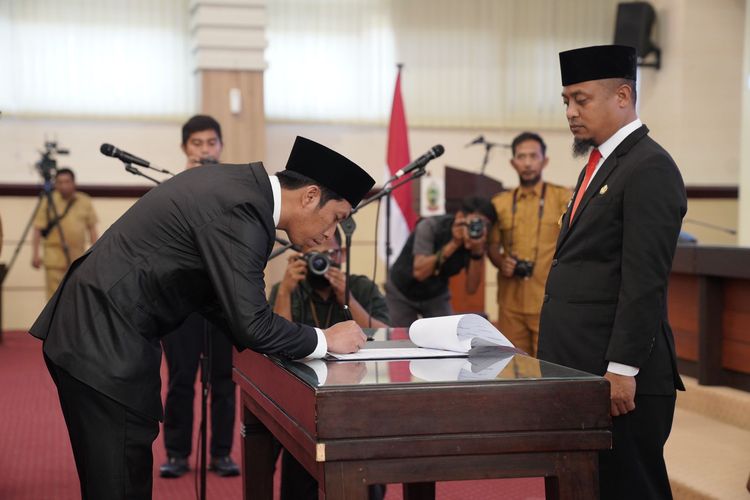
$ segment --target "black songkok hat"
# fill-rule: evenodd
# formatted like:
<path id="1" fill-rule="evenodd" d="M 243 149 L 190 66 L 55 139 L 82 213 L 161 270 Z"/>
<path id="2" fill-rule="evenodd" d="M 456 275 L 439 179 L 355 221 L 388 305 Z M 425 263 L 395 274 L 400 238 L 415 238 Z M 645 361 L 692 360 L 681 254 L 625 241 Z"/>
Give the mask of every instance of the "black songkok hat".
<path id="1" fill-rule="evenodd" d="M 601 46 L 593 46 L 566 51 L 559 53 L 562 85 L 566 86 L 582 82 L 596 80 L 612 78 L 620 78 L 632 80 L 636 80 L 636 71 L 637 61 L 635 48 L 621 45 L 605 45 Z"/>
<path id="2" fill-rule="evenodd" d="M 303 137 L 297 136 L 287 162 L 286 169 L 303 175 L 313 180 L 347 200 L 355 208 L 376 182 L 368 173 L 349 159 L 325 146 Z"/>

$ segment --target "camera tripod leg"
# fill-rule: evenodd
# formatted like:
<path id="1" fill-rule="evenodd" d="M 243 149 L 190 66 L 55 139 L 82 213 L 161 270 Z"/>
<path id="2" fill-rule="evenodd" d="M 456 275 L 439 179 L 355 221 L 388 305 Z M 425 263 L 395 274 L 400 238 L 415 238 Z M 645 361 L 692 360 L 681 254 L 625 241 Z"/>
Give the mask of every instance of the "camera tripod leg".
<path id="1" fill-rule="evenodd" d="M 13 254 L 6 268 L 4 275 L 0 276 L 0 284 L 1 284 L 12 268 L 18 256 L 31 228 L 33 221 L 42 201 L 42 192 L 40 192 L 37 199 L 37 202 L 20 237 Z"/>
<path id="2" fill-rule="evenodd" d="M 60 220 L 59 214 L 55 205 L 53 202 L 52 191 L 47 185 L 43 191 L 44 195 L 45 194 L 47 202 L 48 220 L 50 220 L 49 216 L 50 210 L 54 220 L 57 221 L 54 228 L 58 231 L 60 238 L 60 244 L 64 254 L 66 262 L 66 268 L 70 266 L 71 262 L 69 249 L 66 242 Z"/>

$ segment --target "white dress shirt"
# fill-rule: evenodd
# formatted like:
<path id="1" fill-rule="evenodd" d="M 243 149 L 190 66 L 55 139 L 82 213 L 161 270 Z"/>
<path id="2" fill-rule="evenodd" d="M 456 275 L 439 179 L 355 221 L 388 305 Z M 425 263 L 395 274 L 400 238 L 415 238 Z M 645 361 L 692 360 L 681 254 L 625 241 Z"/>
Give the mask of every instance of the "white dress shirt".
<path id="1" fill-rule="evenodd" d="M 269 178 L 273 195 L 273 216 L 274 226 L 277 227 L 280 221 L 281 207 L 281 189 L 279 181 L 275 175 L 271 175 Z M 307 359 L 316 359 L 323 358 L 327 352 L 327 342 L 323 331 L 319 328 L 315 328 L 318 341 L 315 350 L 307 356 Z"/>

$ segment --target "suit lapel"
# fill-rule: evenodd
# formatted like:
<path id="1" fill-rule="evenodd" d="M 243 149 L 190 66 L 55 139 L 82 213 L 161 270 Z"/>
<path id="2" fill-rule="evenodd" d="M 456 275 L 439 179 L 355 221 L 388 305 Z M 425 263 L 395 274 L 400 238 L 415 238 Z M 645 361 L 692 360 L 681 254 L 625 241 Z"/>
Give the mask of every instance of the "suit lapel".
<path id="1" fill-rule="evenodd" d="M 585 175 L 585 166 L 579 175 L 575 190 L 574 189 L 573 194 L 569 201 L 564 214 L 561 220 L 561 228 L 560 233 L 558 237 L 558 241 L 557 246 L 559 247 L 561 243 L 568 231 L 570 227 L 570 215 L 573 203 Z"/>
<path id="2" fill-rule="evenodd" d="M 557 249 L 559 249 L 567 238 L 576 225 L 582 214 L 585 210 L 589 202 L 600 190 L 608 178 L 618 165 L 619 157 L 624 155 L 643 137 L 649 132 L 648 128 L 644 125 L 634 131 L 623 140 L 605 161 L 591 181 L 576 211 L 576 215 L 571 224 L 569 219 L 570 215 L 570 208 L 567 210 L 562 222 L 563 226 L 558 241 Z M 573 198 L 574 200 L 581 183 L 584 175 L 582 171 Z"/>

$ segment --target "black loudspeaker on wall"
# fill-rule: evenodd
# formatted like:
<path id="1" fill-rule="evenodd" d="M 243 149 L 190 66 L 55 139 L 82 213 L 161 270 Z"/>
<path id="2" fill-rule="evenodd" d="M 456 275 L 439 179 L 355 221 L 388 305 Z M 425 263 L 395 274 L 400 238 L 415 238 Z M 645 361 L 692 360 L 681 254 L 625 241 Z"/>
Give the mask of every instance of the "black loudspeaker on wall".
<path id="1" fill-rule="evenodd" d="M 638 56 L 639 66 L 660 68 L 661 58 L 661 51 L 651 40 L 651 32 L 656 16 L 654 8 L 647 2 L 626 2 L 618 3 L 614 44 L 630 46 L 635 48 Z M 642 62 L 650 53 L 655 53 L 655 62 L 646 63 Z"/>

